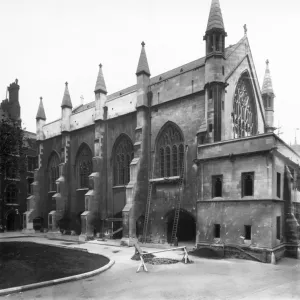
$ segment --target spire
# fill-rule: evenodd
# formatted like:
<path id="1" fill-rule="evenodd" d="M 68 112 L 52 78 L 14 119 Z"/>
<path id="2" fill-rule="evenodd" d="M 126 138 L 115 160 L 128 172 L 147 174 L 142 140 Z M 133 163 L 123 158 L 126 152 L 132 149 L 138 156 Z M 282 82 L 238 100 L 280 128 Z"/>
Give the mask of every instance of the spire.
<path id="1" fill-rule="evenodd" d="M 72 104 L 69 91 L 68 88 L 68 82 L 66 82 L 65 85 L 65 89 L 63 98 L 61 106 L 63 108 L 65 107 L 72 108 Z"/>
<path id="2" fill-rule="evenodd" d="M 102 68 L 102 64 L 99 64 L 99 71 L 97 79 L 95 88 L 94 92 L 96 93 L 98 92 L 102 93 L 107 94 L 106 85 L 104 79 Z"/>
<path id="3" fill-rule="evenodd" d="M 224 32 L 225 30 L 223 22 L 222 14 L 220 6 L 219 0 L 212 0 L 211 5 L 211 7 L 208 21 L 207 26 L 206 32 L 207 32 L 213 29 L 222 29 Z"/>
<path id="4" fill-rule="evenodd" d="M 263 84 L 262 90 L 262 94 L 272 94 L 274 95 L 273 87 L 272 85 L 272 81 L 269 68 L 269 60 L 267 60 L 266 63 L 266 67 L 264 79 Z"/>
<path id="5" fill-rule="evenodd" d="M 149 68 L 146 54 L 145 49 L 145 43 L 143 42 L 141 43 L 142 47 L 139 60 L 137 69 L 136 74 L 137 76 L 143 73 L 149 76 L 151 75 L 150 72 Z"/>
<path id="6" fill-rule="evenodd" d="M 40 97 L 40 101 L 36 117 L 37 121 L 38 120 L 40 119 L 45 121 L 46 119 L 46 117 L 43 105 L 42 97 Z"/>

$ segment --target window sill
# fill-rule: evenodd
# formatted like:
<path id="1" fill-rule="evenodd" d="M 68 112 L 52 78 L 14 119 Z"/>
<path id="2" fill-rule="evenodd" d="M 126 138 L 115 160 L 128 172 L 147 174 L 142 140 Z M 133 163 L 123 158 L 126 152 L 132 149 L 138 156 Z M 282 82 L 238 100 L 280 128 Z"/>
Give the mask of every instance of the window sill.
<path id="1" fill-rule="evenodd" d="M 242 199 L 249 200 L 254 199 L 254 196 L 243 196 Z"/>
<path id="2" fill-rule="evenodd" d="M 224 198 L 222 197 L 214 197 L 211 199 L 216 200 L 224 200 Z"/>
<path id="3" fill-rule="evenodd" d="M 151 183 L 163 183 L 176 182 L 180 180 L 180 176 L 172 176 L 170 177 L 157 178 L 151 179 L 148 181 Z"/>
<path id="4" fill-rule="evenodd" d="M 48 194 L 52 193 L 56 193 L 56 191 L 48 191 Z"/>
<path id="5" fill-rule="evenodd" d="M 6 206 L 20 206 L 20 204 L 16 203 L 5 203 Z"/>
<path id="6" fill-rule="evenodd" d="M 88 188 L 80 188 L 76 189 L 76 191 L 85 191 L 90 189 Z"/>
<path id="7" fill-rule="evenodd" d="M 126 188 L 126 185 L 119 185 L 111 187 L 114 189 L 119 189 L 124 188 L 122 189 Z"/>

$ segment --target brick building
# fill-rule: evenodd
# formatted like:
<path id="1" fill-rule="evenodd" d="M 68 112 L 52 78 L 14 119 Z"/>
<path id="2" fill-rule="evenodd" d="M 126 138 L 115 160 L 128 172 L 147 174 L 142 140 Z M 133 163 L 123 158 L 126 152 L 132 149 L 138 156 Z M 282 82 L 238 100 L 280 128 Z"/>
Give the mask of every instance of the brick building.
<path id="1" fill-rule="evenodd" d="M 129 244 L 132 238 L 140 237 L 147 224 L 147 238 L 156 243 L 170 243 L 176 211 L 180 211 L 177 235 L 179 241 L 193 241 L 199 248 L 206 247 L 241 253 L 256 253 L 269 262 L 272 251 L 278 258 L 285 253 L 297 255 L 299 225 L 293 213 L 293 202 L 297 197 L 297 177 L 300 156 L 273 133 L 274 96 L 268 61 L 264 80 L 261 90 L 256 73 L 245 26 L 244 35 L 236 44 L 226 47 L 226 33 L 218 0 L 213 0 L 204 37 L 206 56 L 151 78 L 144 42 L 142 46 L 136 73 L 136 84 L 112 94 L 108 95 L 101 63 L 95 87 L 95 101 L 73 108 L 67 82 L 61 105 L 61 119 L 46 124 L 46 117 L 41 98 L 36 118 L 39 159 L 39 168 L 35 171 L 34 192 L 28 203 L 28 229 L 34 216 L 42 216 L 49 230 L 55 232 L 59 226 L 75 231 L 83 237 L 93 236 L 95 232 L 105 232 L 113 223 L 113 230 L 123 228 L 117 234 L 125 244 Z M 149 195 L 151 206 L 146 206 Z"/>
<path id="2" fill-rule="evenodd" d="M 36 167 L 37 159 L 36 147 L 35 143 L 36 139 L 36 134 L 28 131 L 23 131 L 22 138 L 22 156 L 13 154 L 10 155 L 17 157 L 6 165 L 3 175 L 0 171 L 0 224 L 2 229 L 4 228 L 9 231 L 22 229 L 23 223 L 22 215 L 27 211 L 27 199 L 32 193 L 31 184 L 33 181 L 33 172 Z M 15 122 L 21 126 L 21 111 L 19 101 L 19 91 L 20 87 L 17 79 L 15 82 L 11 83 L 7 89 L 9 98 L 2 101 L 0 107 L 0 120 L 7 119 Z M 24 162 L 25 169 L 19 166 Z"/>

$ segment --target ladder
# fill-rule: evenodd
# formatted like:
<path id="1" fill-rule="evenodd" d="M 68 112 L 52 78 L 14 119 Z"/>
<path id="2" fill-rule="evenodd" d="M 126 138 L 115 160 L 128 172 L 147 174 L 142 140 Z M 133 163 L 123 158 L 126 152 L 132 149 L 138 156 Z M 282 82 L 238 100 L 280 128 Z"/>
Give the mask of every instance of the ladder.
<path id="1" fill-rule="evenodd" d="M 145 243 L 146 243 L 147 236 L 148 222 L 149 220 L 151 203 L 152 193 L 153 184 L 151 182 L 149 177 L 148 187 L 148 191 L 146 207 L 145 220 L 144 219 L 143 235 L 142 242 Z M 155 150 L 153 162 L 152 164 L 151 177 L 152 179 L 154 174 L 154 169 L 156 156 L 156 152 Z"/>
<path id="2" fill-rule="evenodd" d="M 169 244 L 174 244 L 177 234 L 179 219 L 180 210 L 181 204 L 182 195 L 182 191 L 184 179 L 183 174 L 184 176 L 184 165 L 185 155 L 184 153 L 183 158 L 181 172 L 181 173 L 178 185 L 179 192 L 179 196 L 175 207 L 175 212 L 173 225 L 171 237 L 171 243 Z"/>

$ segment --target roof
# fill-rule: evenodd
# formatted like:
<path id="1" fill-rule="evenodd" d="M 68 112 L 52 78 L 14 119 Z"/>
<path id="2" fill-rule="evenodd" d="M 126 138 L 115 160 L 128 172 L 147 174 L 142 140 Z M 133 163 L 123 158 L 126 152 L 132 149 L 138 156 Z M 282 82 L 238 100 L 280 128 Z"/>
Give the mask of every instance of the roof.
<path id="1" fill-rule="evenodd" d="M 151 75 L 149 67 L 145 50 L 145 43 L 143 42 L 141 43 L 142 47 L 139 60 L 137 69 L 136 74 L 137 75 L 144 73 L 149 76 Z"/>
<path id="2" fill-rule="evenodd" d="M 266 67 L 264 79 L 262 89 L 262 94 L 274 94 L 272 83 L 271 75 L 270 73 L 269 66 L 269 62 L 267 59 L 266 63 Z"/>
<path id="3" fill-rule="evenodd" d="M 101 92 L 105 94 L 107 93 L 106 85 L 104 79 L 102 68 L 102 64 L 99 64 L 99 70 L 97 79 L 95 89 L 95 93 L 97 92 Z"/>
<path id="4" fill-rule="evenodd" d="M 72 108 L 72 104 L 69 91 L 68 88 L 68 82 L 66 82 L 65 85 L 65 89 L 62 102 L 61 107 L 63 108 L 65 107 Z"/>
<path id="5" fill-rule="evenodd" d="M 37 119 L 47 120 L 46 119 L 45 111 L 43 106 L 42 97 L 40 97 L 40 101 L 37 114 L 36 116 L 36 120 Z"/>
<path id="6" fill-rule="evenodd" d="M 209 17 L 208 20 L 207 27 L 206 31 L 209 31 L 213 29 L 221 29 L 225 30 L 223 22 L 222 14 L 220 6 L 219 0 L 212 0 Z"/>

